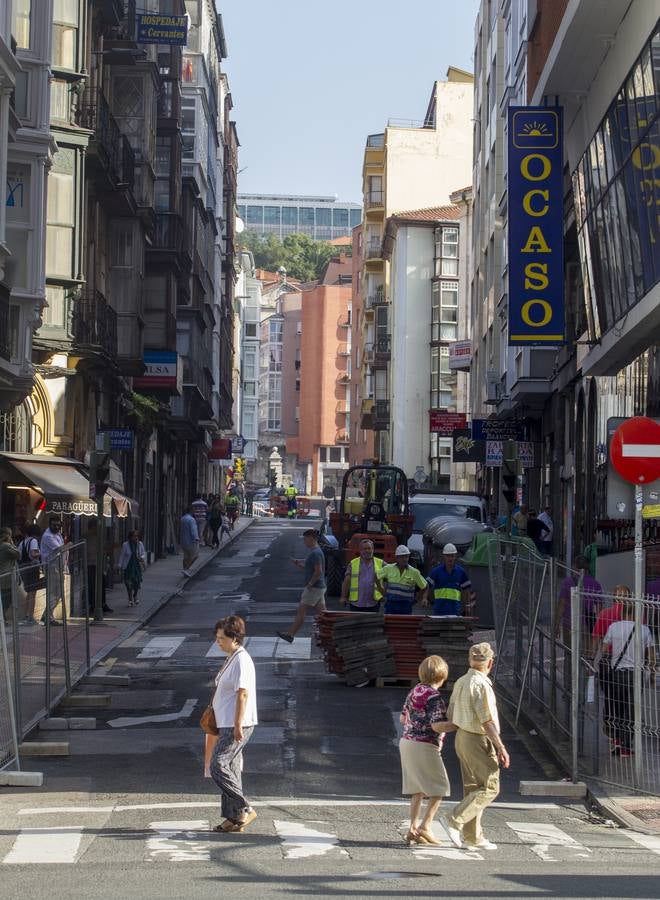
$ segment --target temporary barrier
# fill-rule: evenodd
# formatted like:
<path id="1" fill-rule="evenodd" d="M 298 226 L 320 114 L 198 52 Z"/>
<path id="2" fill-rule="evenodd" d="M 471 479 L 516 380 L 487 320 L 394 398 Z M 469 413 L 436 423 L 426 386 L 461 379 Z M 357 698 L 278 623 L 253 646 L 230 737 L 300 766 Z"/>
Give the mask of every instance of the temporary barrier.
<path id="1" fill-rule="evenodd" d="M 0 577 L 0 595 L 2 599 L 3 614 L 0 618 L 0 770 L 11 766 L 18 767 L 18 736 L 14 705 L 12 701 L 14 693 L 12 671 L 12 648 L 5 623 L 5 614 L 10 614 L 13 585 L 17 577 L 11 573 Z"/>

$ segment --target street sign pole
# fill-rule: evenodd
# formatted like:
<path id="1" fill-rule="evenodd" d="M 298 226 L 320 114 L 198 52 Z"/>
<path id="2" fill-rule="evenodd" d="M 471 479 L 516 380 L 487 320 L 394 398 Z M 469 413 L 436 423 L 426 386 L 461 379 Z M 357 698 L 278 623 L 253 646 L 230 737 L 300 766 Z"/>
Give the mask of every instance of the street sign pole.
<path id="1" fill-rule="evenodd" d="M 94 621 L 98 623 L 103 622 L 103 579 L 104 549 L 104 526 L 103 522 L 104 506 L 104 494 L 100 493 L 96 498 L 97 506 L 96 554 L 95 589 Z"/>
<path id="2" fill-rule="evenodd" d="M 635 486 L 635 518 L 634 531 L 635 535 L 634 562 L 635 596 L 636 600 L 634 608 L 634 656 L 635 664 L 633 672 L 634 716 L 634 734 L 633 739 L 635 756 L 634 761 L 635 782 L 638 787 L 641 783 L 642 775 L 642 677 L 644 658 L 644 649 L 642 637 L 643 617 L 642 599 L 644 587 L 643 552 L 643 519 L 642 515 L 643 501 L 643 487 L 638 482 Z"/>

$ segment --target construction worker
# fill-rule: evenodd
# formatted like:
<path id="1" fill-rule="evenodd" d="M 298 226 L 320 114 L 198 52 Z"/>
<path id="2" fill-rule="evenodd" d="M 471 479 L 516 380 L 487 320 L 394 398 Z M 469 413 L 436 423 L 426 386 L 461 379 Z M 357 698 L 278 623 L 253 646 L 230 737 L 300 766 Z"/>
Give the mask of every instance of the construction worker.
<path id="1" fill-rule="evenodd" d="M 297 488 L 291 483 L 285 490 L 285 495 L 288 505 L 288 517 L 292 519 L 296 517 L 297 505 Z"/>
<path id="2" fill-rule="evenodd" d="M 377 581 L 378 590 L 385 595 L 386 602 L 385 609 L 385 614 L 411 614 L 417 590 L 421 591 L 421 599 L 422 605 L 427 605 L 427 599 L 428 585 L 421 573 L 415 568 L 409 565 L 410 551 L 405 545 L 400 545 L 395 549 L 395 563 L 384 566 Z"/>
<path id="3" fill-rule="evenodd" d="M 471 590 L 471 582 L 465 570 L 457 564 L 458 552 L 456 546 L 450 542 L 443 546 L 443 562 L 433 568 L 429 574 L 428 581 L 433 593 L 434 602 L 433 607 L 433 615 L 441 616 L 450 615 L 454 616 L 469 615 L 472 611 L 474 596 Z"/>
<path id="4" fill-rule="evenodd" d="M 384 598 L 377 587 L 377 580 L 383 568 L 383 561 L 374 556 L 374 543 L 368 539 L 363 539 L 360 543 L 360 555 L 351 561 L 347 567 L 341 591 L 340 604 L 344 605 L 348 602 L 350 611 L 361 612 L 378 612 L 381 608 L 381 603 Z"/>

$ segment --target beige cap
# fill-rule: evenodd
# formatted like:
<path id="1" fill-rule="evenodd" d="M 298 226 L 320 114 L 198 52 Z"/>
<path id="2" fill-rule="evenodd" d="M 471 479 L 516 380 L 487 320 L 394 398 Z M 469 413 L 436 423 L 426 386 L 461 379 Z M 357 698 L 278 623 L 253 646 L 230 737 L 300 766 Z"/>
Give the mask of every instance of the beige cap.
<path id="1" fill-rule="evenodd" d="M 491 646 L 488 642 L 481 642 L 471 646 L 469 652 L 469 660 L 477 662 L 485 662 L 494 657 L 494 652 Z"/>

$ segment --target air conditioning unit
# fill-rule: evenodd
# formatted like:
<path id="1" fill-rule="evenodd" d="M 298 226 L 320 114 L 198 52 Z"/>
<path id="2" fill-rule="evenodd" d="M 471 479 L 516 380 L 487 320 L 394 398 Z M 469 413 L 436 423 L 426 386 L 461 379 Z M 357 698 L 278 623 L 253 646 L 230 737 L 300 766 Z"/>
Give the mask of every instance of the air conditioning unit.
<path id="1" fill-rule="evenodd" d="M 500 379 L 496 370 L 488 370 L 486 378 L 486 397 L 485 402 L 488 404 L 497 404 L 500 399 Z"/>

